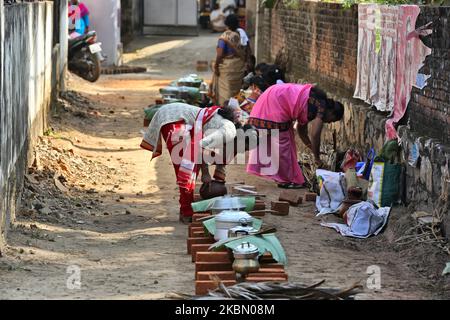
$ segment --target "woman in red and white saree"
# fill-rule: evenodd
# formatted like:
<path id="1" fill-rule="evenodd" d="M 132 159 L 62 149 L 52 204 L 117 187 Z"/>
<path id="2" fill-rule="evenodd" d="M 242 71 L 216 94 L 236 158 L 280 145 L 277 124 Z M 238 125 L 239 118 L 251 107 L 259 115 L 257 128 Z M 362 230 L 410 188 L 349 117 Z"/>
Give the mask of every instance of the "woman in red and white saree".
<path id="1" fill-rule="evenodd" d="M 206 164 L 203 160 L 204 150 L 211 150 L 215 148 L 221 148 L 223 144 L 234 140 L 236 133 L 236 128 L 233 122 L 224 118 L 226 112 L 219 107 L 201 108 L 181 103 L 173 103 L 161 107 L 153 118 L 141 143 L 141 147 L 154 153 L 152 159 L 161 155 L 162 151 L 161 136 L 166 143 L 177 178 L 177 183 L 180 190 L 180 220 L 187 223 L 192 219 L 193 211 L 191 206 L 194 196 L 195 185 L 199 171 L 202 169 L 202 181 L 208 183 L 211 179 Z M 216 165 L 214 180 L 225 180 L 224 163 Z"/>

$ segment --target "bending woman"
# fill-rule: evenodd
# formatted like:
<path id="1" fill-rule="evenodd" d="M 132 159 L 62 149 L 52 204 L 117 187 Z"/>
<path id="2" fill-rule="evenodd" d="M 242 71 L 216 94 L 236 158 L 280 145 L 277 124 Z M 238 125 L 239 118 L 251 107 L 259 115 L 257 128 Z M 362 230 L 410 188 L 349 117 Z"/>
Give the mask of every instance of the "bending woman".
<path id="1" fill-rule="evenodd" d="M 343 118 L 344 108 L 342 104 L 331 99 L 321 90 L 310 84 L 301 85 L 297 84 L 280 84 L 269 87 L 259 98 L 253 107 L 250 116 L 249 123 L 257 128 L 260 136 L 267 134 L 267 145 L 260 145 L 255 149 L 250 151 L 249 162 L 246 172 L 276 181 L 281 188 L 301 188 L 304 184 L 304 176 L 298 163 L 294 127 L 294 123 L 297 122 L 297 130 L 300 137 L 306 146 L 312 150 L 317 165 L 321 167 L 322 163 L 320 156 L 320 138 L 323 124 L 339 121 Z M 312 124 L 311 140 L 308 135 L 308 123 Z M 262 147 L 268 147 L 264 151 Z M 277 130 L 278 134 L 272 130 Z"/>
<path id="2" fill-rule="evenodd" d="M 176 175 L 180 193 L 180 222 L 189 223 L 192 219 L 193 211 L 191 205 L 193 201 L 196 181 L 198 173 L 202 169 L 202 183 L 209 183 L 212 179 L 209 173 L 207 164 L 203 159 L 203 151 L 218 148 L 223 148 L 223 144 L 230 143 L 236 136 L 236 128 L 233 122 L 234 116 L 232 110 L 217 107 L 201 108 L 181 103 L 174 103 L 162 106 L 153 117 L 142 142 L 141 147 L 153 153 L 152 159 L 162 155 L 161 136 L 166 143 Z M 224 181 L 225 179 L 224 163 L 219 163 L 214 174 L 214 179 Z"/>

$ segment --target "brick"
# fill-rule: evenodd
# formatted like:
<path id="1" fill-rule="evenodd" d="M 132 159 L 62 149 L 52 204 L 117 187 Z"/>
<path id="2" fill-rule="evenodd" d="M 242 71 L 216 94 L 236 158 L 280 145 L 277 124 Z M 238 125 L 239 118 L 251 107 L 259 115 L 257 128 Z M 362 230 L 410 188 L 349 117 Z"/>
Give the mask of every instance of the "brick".
<path id="1" fill-rule="evenodd" d="M 226 264 L 231 262 L 231 259 L 230 254 L 227 250 L 226 252 L 197 252 L 196 255 L 196 262 L 217 262 L 224 263 Z"/>
<path id="2" fill-rule="evenodd" d="M 293 206 L 297 206 L 302 203 L 302 199 L 300 191 L 296 190 L 283 190 L 280 195 L 279 197 L 279 201 L 284 201 L 289 202 L 289 204 Z"/>
<path id="3" fill-rule="evenodd" d="M 192 244 L 191 249 L 192 262 L 195 262 L 196 258 L 196 256 L 197 252 L 206 252 L 210 251 L 208 250 L 211 245 L 209 244 Z"/>
<path id="4" fill-rule="evenodd" d="M 266 208 L 266 203 L 265 205 L 264 201 L 258 201 L 258 199 L 255 203 L 255 205 L 253 209 L 253 210 L 258 211 L 267 209 Z"/>
<path id="5" fill-rule="evenodd" d="M 201 222 L 193 222 L 189 224 L 189 227 L 193 227 L 191 228 L 198 227 L 203 227 L 203 223 Z"/>
<path id="6" fill-rule="evenodd" d="M 275 263 L 272 264 L 270 263 L 268 264 L 261 264 L 260 270 L 261 272 L 261 269 L 283 269 L 284 271 L 284 265 Z"/>
<path id="7" fill-rule="evenodd" d="M 286 216 L 289 215 L 290 206 L 289 202 L 279 201 L 273 201 L 271 204 L 271 209 L 278 212 L 279 213 L 272 213 L 272 215 L 282 216 Z"/>
<path id="8" fill-rule="evenodd" d="M 196 262 L 196 256 L 197 252 L 211 252 L 208 250 L 211 245 L 212 244 L 194 244 L 191 246 L 191 250 L 192 262 Z M 226 248 L 222 247 L 222 248 L 214 250 L 214 252 L 228 252 Z"/>
<path id="9" fill-rule="evenodd" d="M 196 281 L 195 284 L 195 294 L 198 295 L 204 295 L 208 294 L 208 291 L 216 289 L 218 285 L 215 281 Z M 226 286 L 231 286 L 236 285 L 236 281 L 234 280 L 226 280 L 222 281 L 222 284 Z"/>
<path id="10" fill-rule="evenodd" d="M 191 246 L 194 244 L 211 244 L 215 243 L 215 242 L 214 238 L 208 237 L 204 237 L 202 238 L 188 238 L 187 241 L 187 253 L 190 254 L 191 252 Z"/>
<path id="11" fill-rule="evenodd" d="M 191 238 L 193 237 L 194 232 L 199 232 L 199 231 L 204 233 L 204 227 L 201 226 L 197 227 L 189 226 L 188 229 L 188 237 Z"/>
<path id="12" fill-rule="evenodd" d="M 312 202 L 316 201 L 317 195 L 316 193 L 306 193 L 305 196 L 305 201 Z"/>
<path id="13" fill-rule="evenodd" d="M 264 210 L 256 210 L 258 211 L 253 211 L 249 213 L 251 216 L 256 217 L 264 217 L 266 213 Z"/>
<path id="14" fill-rule="evenodd" d="M 200 231 L 195 231 L 191 234 L 193 234 L 192 238 L 196 238 L 209 237 L 209 235 L 204 232 L 206 231 L 202 230 Z"/>
<path id="15" fill-rule="evenodd" d="M 210 276 L 216 276 L 221 280 L 236 280 L 236 273 L 233 271 L 201 271 L 203 272 L 198 272 L 197 275 L 196 280 L 203 281 L 212 281 Z"/>
<path id="16" fill-rule="evenodd" d="M 195 272 L 208 271 L 232 271 L 232 263 L 214 262 L 196 262 L 195 265 Z"/>

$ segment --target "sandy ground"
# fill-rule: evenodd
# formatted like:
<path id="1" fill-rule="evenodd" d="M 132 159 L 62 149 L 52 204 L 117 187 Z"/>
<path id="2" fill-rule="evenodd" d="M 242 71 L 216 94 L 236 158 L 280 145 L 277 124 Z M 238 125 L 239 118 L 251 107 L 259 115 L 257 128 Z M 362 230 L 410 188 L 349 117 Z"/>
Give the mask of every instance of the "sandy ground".
<path id="1" fill-rule="evenodd" d="M 99 169 L 88 178 L 74 169 L 68 184 L 69 190 L 65 196 L 69 202 L 66 206 L 54 204 L 47 216 L 38 213 L 31 218 L 21 213 L 8 237 L 9 247 L 4 257 L 0 258 L 0 299 L 152 299 L 171 298 L 175 292 L 194 294 L 194 266 L 186 252 L 187 227 L 178 222 L 178 204 L 175 177 L 167 154 L 150 163 L 150 153 L 140 149 L 143 109 L 158 97 L 158 89 L 177 77 L 193 71 L 197 60 L 212 60 L 216 36 L 208 34 L 198 38 L 142 38 L 132 44 L 124 60 L 129 64 L 149 67 L 149 73 L 136 75 L 104 76 L 95 84 L 89 84 L 77 78 L 71 77 L 67 88 L 78 92 L 90 101 L 90 113 L 82 117 L 61 110 L 53 115 L 52 122 L 55 134 L 45 138 L 46 143 L 59 150 L 69 150 L 78 156 L 93 162 Z M 310 284 L 326 279 L 328 287 L 347 287 L 358 281 L 365 285 L 368 277 L 367 267 L 375 265 L 381 269 L 381 289 L 371 290 L 366 287 L 360 299 L 427 299 L 432 297 L 423 279 L 411 270 L 399 253 L 385 249 L 386 237 L 382 236 L 367 241 L 344 239 L 332 230 L 321 227 L 314 215 L 313 204 L 305 204 L 298 208 L 292 208 L 289 217 L 268 216 L 263 220 L 277 228 L 289 259 L 287 270 L 290 280 Z M 276 199 L 280 191 L 273 183 L 246 175 L 243 166 L 235 165 L 229 168 L 228 182 L 246 181 L 268 195 L 268 200 Z M 75 290 L 66 284 L 77 267 L 81 273 L 81 288 Z M 88 211 L 84 204 L 77 207 L 77 201 L 88 201 L 93 203 Z M 52 199 L 40 199 L 49 204 Z M 39 194 L 40 185 L 34 187 Z M 80 110 L 87 107 L 79 104 Z"/>

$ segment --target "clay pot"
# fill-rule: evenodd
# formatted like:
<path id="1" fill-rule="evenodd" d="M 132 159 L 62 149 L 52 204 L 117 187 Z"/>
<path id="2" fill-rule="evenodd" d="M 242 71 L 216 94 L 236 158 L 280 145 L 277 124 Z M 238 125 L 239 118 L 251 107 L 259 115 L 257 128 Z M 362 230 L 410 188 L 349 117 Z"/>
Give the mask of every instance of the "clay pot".
<path id="1" fill-rule="evenodd" d="M 346 214 L 349 208 L 354 205 L 363 201 L 359 200 L 356 200 L 346 199 L 348 200 L 344 200 L 339 208 L 339 212 L 338 213 L 340 217 L 346 219 Z"/>
<path id="2" fill-rule="evenodd" d="M 204 184 L 202 185 L 199 191 L 201 198 L 207 200 L 205 199 L 210 199 L 223 196 L 227 194 L 227 189 L 225 183 L 226 182 L 212 180 L 210 183 Z"/>
<path id="3" fill-rule="evenodd" d="M 348 200 L 359 200 L 362 198 L 363 192 L 362 188 L 358 187 L 350 187 L 348 190 Z"/>

